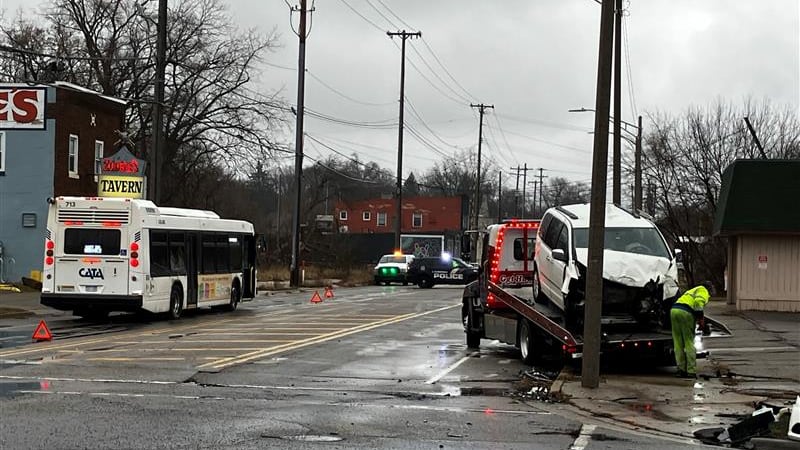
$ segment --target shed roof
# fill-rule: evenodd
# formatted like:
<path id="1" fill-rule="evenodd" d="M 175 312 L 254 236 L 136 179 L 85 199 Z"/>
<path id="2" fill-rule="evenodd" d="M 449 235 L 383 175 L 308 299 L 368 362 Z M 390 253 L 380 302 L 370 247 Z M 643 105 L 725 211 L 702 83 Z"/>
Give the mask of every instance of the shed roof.
<path id="1" fill-rule="evenodd" d="M 800 196 L 800 159 L 736 160 L 728 166 L 723 174 L 722 183 L 714 225 L 714 235 L 732 235 L 750 233 L 800 233 L 800 208 L 797 203 Z"/>

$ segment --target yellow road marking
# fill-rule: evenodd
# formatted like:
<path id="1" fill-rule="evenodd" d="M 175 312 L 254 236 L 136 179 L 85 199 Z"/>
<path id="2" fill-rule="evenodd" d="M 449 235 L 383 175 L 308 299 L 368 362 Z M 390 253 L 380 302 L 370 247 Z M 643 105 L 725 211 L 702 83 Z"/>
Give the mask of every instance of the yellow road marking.
<path id="1" fill-rule="evenodd" d="M 383 320 L 374 323 L 342 330 L 341 331 L 302 340 L 292 343 L 265 349 L 245 354 L 230 358 L 225 358 L 207 363 L 197 367 L 200 368 L 211 367 L 215 369 L 219 369 L 284 352 L 298 349 L 315 344 L 324 342 L 364 331 L 370 330 L 387 325 L 396 323 L 432 314 L 454 308 L 461 305 L 459 304 L 438 308 L 427 312 L 406 314 Z"/>
<path id="2" fill-rule="evenodd" d="M 209 343 L 268 343 L 295 342 L 295 340 L 289 339 L 252 339 L 248 340 L 244 339 L 231 340 L 221 339 L 214 340 L 206 339 L 185 340 L 181 341 L 171 340 L 157 340 L 151 341 L 129 342 L 127 344 L 137 345 L 142 344 L 164 344 L 168 343 L 175 344 L 186 344 Z M 124 349 L 128 351 L 132 349 Z"/>
<path id="3" fill-rule="evenodd" d="M 104 361 L 119 362 L 142 361 L 148 360 L 153 361 L 184 361 L 186 358 L 174 357 L 100 357 L 98 358 L 88 358 L 87 361 Z"/>

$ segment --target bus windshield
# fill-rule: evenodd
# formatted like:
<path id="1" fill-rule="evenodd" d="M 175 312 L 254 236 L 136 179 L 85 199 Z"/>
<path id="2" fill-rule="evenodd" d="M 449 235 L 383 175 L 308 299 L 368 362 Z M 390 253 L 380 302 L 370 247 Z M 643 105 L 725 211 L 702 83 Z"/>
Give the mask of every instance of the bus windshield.
<path id="1" fill-rule="evenodd" d="M 119 229 L 93 228 L 67 228 L 64 232 L 64 253 L 72 255 L 95 255 L 120 256 L 121 233 Z"/>

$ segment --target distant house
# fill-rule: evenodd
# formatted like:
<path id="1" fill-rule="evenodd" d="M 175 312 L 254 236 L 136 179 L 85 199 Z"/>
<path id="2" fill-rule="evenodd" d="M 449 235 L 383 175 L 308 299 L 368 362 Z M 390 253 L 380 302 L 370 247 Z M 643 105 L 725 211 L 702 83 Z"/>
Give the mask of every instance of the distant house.
<path id="1" fill-rule="evenodd" d="M 415 197 L 403 198 L 401 224 L 401 235 L 443 236 L 443 249 L 458 254 L 460 250 L 461 237 L 468 224 L 468 202 L 466 197 L 454 196 L 450 197 Z M 374 259 L 375 255 L 385 254 L 393 251 L 394 234 L 397 221 L 396 198 L 374 198 L 360 201 L 340 201 L 336 204 L 334 217 L 339 234 L 356 235 L 372 235 L 372 238 L 356 238 L 361 242 L 370 241 L 369 255 L 365 255 L 363 259 Z"/>
<path id="2" fill-rule="evenodd" d="M 24 277 L 32 277 L 42 268 L 48 206 L 46 198 L 63 195 L 97 196 L 101 160 L 113 153 L 118 136 L 116 132 L 124 129 L 126 101 L 108 96 L 66 82 L 57 82 L 48 85 L 0 84 L 0 281 L 16 281 Z"/>
<path id="3" fill-rule="evenodd" d="M 738 309 L 800 312 L 800 208 L 797 203 L 800 196 L 800 160 L 737 160 L 725 169 L 714 226 L 714 234 L 728 238 L 727 293 L 729 303 L 736 304 Z"/>

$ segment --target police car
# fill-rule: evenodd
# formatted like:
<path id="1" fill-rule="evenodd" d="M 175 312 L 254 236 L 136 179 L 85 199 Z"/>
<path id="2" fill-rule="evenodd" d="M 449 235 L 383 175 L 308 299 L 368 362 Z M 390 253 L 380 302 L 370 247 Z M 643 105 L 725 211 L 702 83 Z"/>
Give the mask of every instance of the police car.
<path id="1" fill-rule="evenodd" d="M 414 259 L 409 266 L 407 277 L 410 282 L 416 284 L 421 288 L 430 288 L 437 284 L 458 285 L 465 285 L 477 279 L 478 275 L 478 269 L 474 266 L 458 258 L 449 255 L 445 253 L 440 257 L 419 257 Z"/>
<path id="2" fill-rule="evenodd" d="M 383 284 L 388 285 L 393 282 L 403 283 L 404 286 L 408 284 L 406 276 L 409 264 L 414 259 L 413 255 L 407 255 L 396 253 L 382 256 L 374 268 L 374 283 L 377 285 Z"/>

